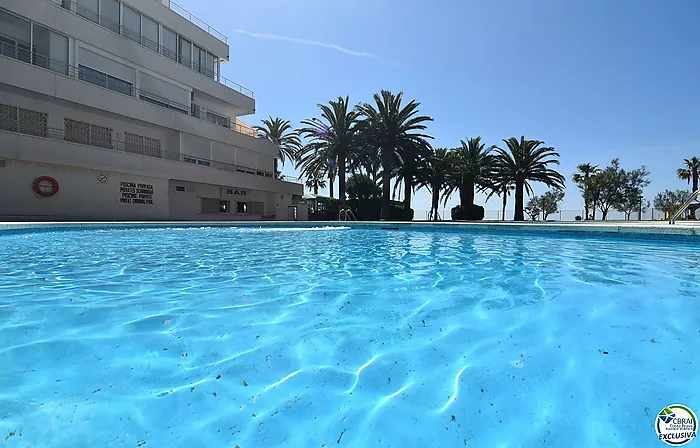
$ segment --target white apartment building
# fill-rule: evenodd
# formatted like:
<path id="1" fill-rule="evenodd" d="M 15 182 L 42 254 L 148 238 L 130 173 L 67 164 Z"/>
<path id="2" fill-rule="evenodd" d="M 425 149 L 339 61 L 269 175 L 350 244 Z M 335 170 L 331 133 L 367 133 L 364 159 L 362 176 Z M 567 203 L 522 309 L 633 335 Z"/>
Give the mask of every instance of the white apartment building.
<path id="1" fill-rule="evenodd" d="M 255 113 L 254 93 L 222 76 L 219 67 L 230 58 L 227 38 L 167 0 L 0 0 L 0 220 L 212 220 L 305 219 L 303 207 L 295 205 L 303 193 L 302 184 L 278 180 L 275 171 L 279 147 L 253 135 L 237 121 L 237 117 Z"/>

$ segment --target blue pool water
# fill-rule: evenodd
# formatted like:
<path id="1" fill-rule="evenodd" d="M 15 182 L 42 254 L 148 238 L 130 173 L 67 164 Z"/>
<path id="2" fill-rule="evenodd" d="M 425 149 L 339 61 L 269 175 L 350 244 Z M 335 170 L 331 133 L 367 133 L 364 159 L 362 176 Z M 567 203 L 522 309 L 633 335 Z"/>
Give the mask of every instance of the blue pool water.
<path id="1" fill-rule="evenodd" d="M 695 242 L 663 242 L 452 231 L 348 229 L 194 228 L 190 229 L 122 229 L 0 234 L 0 445 L 14 447 L 423 447 L 660 447 L 653 426 L 657 411 L 678 402 L 700 411 L 700 245 Z"/>

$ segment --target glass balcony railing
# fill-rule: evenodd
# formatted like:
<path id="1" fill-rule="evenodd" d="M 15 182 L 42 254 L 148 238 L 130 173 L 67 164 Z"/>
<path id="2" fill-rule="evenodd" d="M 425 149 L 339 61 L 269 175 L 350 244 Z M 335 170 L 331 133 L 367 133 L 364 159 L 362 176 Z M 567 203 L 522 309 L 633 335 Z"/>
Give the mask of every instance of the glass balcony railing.
<path id="1" fill-rule="evenodd" d="M 200 19 L 193 15 L 183 8 L 170 0 L 154 0 L 163 5 L 197 26 L 211 35 L 225 43 L 227 43 L 227 37 Z"/>

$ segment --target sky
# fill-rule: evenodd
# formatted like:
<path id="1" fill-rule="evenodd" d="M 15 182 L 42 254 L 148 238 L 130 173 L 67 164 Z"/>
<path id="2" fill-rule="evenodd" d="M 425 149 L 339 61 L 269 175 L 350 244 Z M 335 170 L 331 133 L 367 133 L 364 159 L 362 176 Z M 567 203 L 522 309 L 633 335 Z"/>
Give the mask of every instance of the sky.
<path id="1" fill-rule="evenodd" d="M 374 93 L 386 88 L 421 102 L 420 113 L 435 118 L 428 128 L 434 147 L 454 147 L 468 137 L 480 136 L 488 144 L 502 144 L 502 139 L 514 136 L 542 140 L 561 154 L 559 171 L 569 179 L 562 209 L 582 209 L 581 195 L 570 179 L 578 164 L 586 162 L 604 166 L 617 157 L 624 168 L 633 169 L 645 164 L 651 173 L 651 183 L 644 193 L 651 201 L 659 190 L 688 188 L 687 183 L 674 177 L 684 158 L 700 155 L 700 27 L 696 26 L 700 3 L 696 0 L 441 0 L 429 2 L 390 0 L 179 0 L 180 4 L 228 37 L 231 61 L 221 66 L 223 75 L 255 91 L 257 114 L 240 118 L 253 126 L 266 116 L 288 118 L 296 127 L 302 119 L 318 116 L 318 105 L 348 94 L 352 103 L 370 102 Z M 414 197 L 413 207 L 418 216 L 430 208 L 429 192 L 421 190 Z M 501 209 L 498 197 L 486 203 L 482 194 L 475 200 L 489 211 Z M 282 171 L 287 175 L 297 173 L 289 163 Z M 536 195 L 546 191 L 546 186 L 535 185 Z M 456 194 L 448 204 L 458 203 Z"/>

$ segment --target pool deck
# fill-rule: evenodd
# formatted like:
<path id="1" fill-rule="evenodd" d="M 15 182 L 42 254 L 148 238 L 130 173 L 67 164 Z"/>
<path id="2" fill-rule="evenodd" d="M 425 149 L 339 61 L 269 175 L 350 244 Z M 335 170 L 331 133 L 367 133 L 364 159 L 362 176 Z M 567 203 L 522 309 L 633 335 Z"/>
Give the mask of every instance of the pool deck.
<path id="1" fill-rule="evenodd" d="M 57 230 L 108 228 L 125 228 L 146 227 L 150 228 L 185 227 L 243 227 L 282 226 L 288 225 L 309 227 L 330 226 L 348 226 L 356 228 L 377 227 L 389 227 L 393 229 L 407 229 L 444 228 L 494 232 L 527 232 L 565 234 L 597 234 L 627 238 L 656 238 L 665 239 L 689 237 L 693 239 L 700 236 L 700 221 L 679 221 L 674 225 L 669 225 L 667 221 L 550 222 L 505 222 L 501 221 L 457 222 L 448 221 L 436 222 L 415 221 L 411 222 L 365 222 L 311 221 L 299 222 L 277 221 L 205 221 L 199 222 L 163 221 L 131 222 L 0 222 L 0 231 Z"/>

